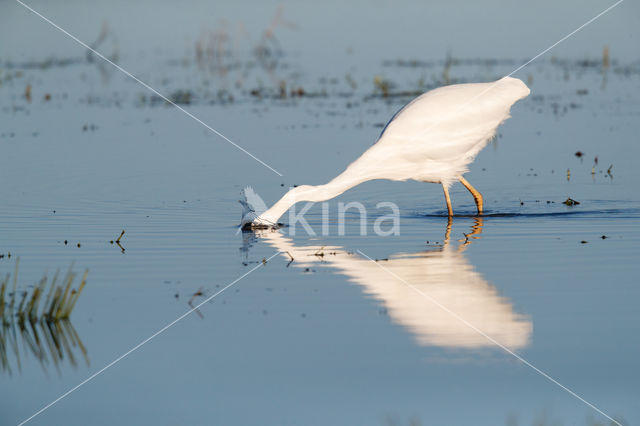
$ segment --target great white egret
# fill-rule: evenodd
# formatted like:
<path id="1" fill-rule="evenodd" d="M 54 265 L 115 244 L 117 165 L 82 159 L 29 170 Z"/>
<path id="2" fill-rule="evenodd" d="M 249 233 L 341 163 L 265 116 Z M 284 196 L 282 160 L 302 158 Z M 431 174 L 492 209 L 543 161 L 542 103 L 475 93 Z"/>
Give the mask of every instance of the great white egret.
<path id="1" fill-rule="evenodd" d="M 507 119 L 512 105 L 529 94 L 531 90 L 520 80 L 509 76 L 493 82 L 449 85 L 426 92 L 410 102 L 394 115 L 383 130 L 377 142 L 347 167 L 345 171 L 326 184 L 317 186 L 303 185 L 294 187 L 269 209 L 262 205 L 252 203 L 254 192 L 243 191 L 243 216 L 241 226 L 250 228 L 276 226 L 279 218 L 295 203 L 303 201 L 319 202 L 330 199 L 363 182 L 376 179 L 403 181 L 410 179 L 441 184 L 443 188 L 449 216 L 453 215 L 448 189 L 457 179 L 473 194 L 479 215 L 483 209 L 482 195 L 462 176 L 468 171 L 467 167 L 495 134 L 498 126 Z"/>

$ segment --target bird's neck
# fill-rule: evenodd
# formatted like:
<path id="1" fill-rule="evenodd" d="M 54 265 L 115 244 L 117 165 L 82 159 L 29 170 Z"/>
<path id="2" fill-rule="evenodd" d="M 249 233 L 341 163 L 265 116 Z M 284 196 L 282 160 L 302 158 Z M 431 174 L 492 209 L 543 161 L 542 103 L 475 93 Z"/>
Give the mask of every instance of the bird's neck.
<path id="1" fill-rule="evenodd" d="M 291 189 L 277 202 L 270 208 L 258 217 L 255 221 L 273 225 L 277 224 L 281 216 L 295 204 L 299 202 L 318 202 L 331 199 L 341 194 L 352 187 L 360 183 L 361 180 L 350 179 L 341 175 L 324 185 L 312 186 L 306 185 L 295 187 Z"/>

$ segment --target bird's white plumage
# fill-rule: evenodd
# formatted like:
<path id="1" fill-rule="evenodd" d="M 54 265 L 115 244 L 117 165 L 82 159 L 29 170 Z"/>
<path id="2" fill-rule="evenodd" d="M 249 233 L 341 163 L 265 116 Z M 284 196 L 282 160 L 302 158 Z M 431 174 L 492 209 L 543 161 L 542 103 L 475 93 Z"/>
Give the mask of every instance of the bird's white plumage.
<path id="1" fill-rule="evenodd" d="M 509 110 L 515 102 L 529 94 L 529 89 L 518 79 L 507 77 L 496 82 L 452 85 L 432 90 L 418 97 L 404 107 L 389 123 L 376 143 L 347 169 L 354 167 L 353 173 L 364 173 L 371 179 L 381 178 L 395 180 L 413 180 L 449 184 L 467 171 L 467 166 L 495 134 L 497 127 L 509 117 Z"/>
<path id="2" fill-rule="evenodd" d="M 468 171 L 467 167 L 495 134 L 497 127 L 509 117 L 510 108 L 514 103 L 528 95 L 530 91 L 521 80 L 510 77 L 506 77 L 494 82 L 450 85 L 432 90 L 416 98 L 399 111 L 388 123 L 376 143 L 367 150 L 342 173 L 325 185 L 312 186 L 304 185 L 290 190 L 277 203 L 254 220 L 253 224 L 274 224 L 294 203 L 302 201 L 322 201 L 332 198 L 365 181 L 376 179 L 385 179 L 402 181 L 410 179 L 427 182 L 442 183 L 446 188 Z"/>

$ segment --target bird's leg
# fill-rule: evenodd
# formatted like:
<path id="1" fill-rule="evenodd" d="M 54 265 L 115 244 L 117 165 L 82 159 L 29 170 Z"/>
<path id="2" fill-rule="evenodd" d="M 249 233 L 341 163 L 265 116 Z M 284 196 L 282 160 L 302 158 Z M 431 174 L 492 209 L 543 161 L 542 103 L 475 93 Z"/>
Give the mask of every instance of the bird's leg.
<path id="1" fill-rule="evenodd" d="M 459 180 L 472 195 L 475 201 L 477 207 L 477 211 L 479 215 L 481 215 L 483 211 L 483 198 L 479 191 L 478 191 L 466 180 L 461 176 L 460 175 Z"/>
<path id="2" fill-rule="evenodd" d="M 448 215 L 449 217 L 453 216 L 453 212 L 451 204 L 451 202 L 448 189 L 443 183 L 442 185 L 443 189 L 447 206 L 448 211 Z"/>

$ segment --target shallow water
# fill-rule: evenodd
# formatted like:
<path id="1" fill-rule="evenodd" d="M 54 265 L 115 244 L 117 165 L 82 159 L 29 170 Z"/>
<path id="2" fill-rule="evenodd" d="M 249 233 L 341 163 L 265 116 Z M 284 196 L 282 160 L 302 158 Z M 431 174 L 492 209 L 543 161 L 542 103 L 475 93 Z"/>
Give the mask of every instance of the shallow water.
<path id="1" fill-rule="evenodd" d="M 89 281 L 65 328 L 52 336 L 82 343 L 56 354 L 44 345 L 44 358 L 15 325 L 3 328 L 0 397 L 0 424 L 17 424 L 261 262 L 276 256 L 187 317 L 37 417 L 29 424 L 607 424 L 605 418 L 488 340 L 480 330 L 624 424 L 640 422 L 639 306 L 640 172 L 637 167 L 640 70 L 637 57 L 612 54 L 610 67 L 603 69 L 601 48 L 577 41 L 580 54 L 542 58 L 517 75 L 530 84 L 532 95 L 515 106 L 495 141 L 480 154 L 467 177 L 485 195 L 486 215 L 475 218 L 473 200 L 459 184 L 451 189 L 456 217 L 449 223 L 439 186 L 412 182 L 368 182 L 329 202 L 329 235 L 321 236 L 322 209 L 315 205 L 306 216 L 317 237 L 283 228 L 279 232 L 237 233 L 239 191 L 249 183 L 271 204 L 291 185 L 325 183 L 374 142 L 386 120 L 415 93 L 443 83 L 447 62 L 450 82 L 489 80 L 511 72 L 527 55 L 481 60 L 472 54 L 450 62 L 440 55 L 423 58 L 409 47 L 392 56 L 373 48 L 342 54 L 325 69 L 314 52 L 287 51 L 313 38 L 303 27 L 297 33 L 279 29 L 281 49 L 272 70 L 248 51 L 235 52 L 220 72 L 215 58 L 203 65 L 194 58 L 194 31 L 188 41 L 126 49 L 131 32 L 122 31 L 118 59 L 155 87 L 184 101 L 184 107 L 284 174 L 279 177 L 125 77 L 86 58 L 77 46 L 46 49 L 27 40 L 10 47 L 0 58 L 0 178 L 0 277 L 12 272 L 20 257 L 19 285 L 22 290 L 59 268 L 89 269 Z M 387 211 L 374 208 L 379 201 L 394 201 L 401 210 L 400 236 L 375 236 L 372 224 Z M 360 201 L 368 208 L 367 235 L 362 236 L 357 215 L 347 215 L 345 235 L 339 235 L 337 223 L 339 201 Z M 12 10 L 13 25 L 45 25 L 34 17 Z M 86 39 L 96 38 L 99 26 L 82 21 Z M 389 81 L 388 93 L 373 81 L 378 75 Z M 32 85 L 31 101 L 24 97 L 26 84 Z M 574 207 L 562 203 L 569 197 L 581 202 Z M 286 81 L 285 97 L 280 96 L 279 80 Z M 120 247 L 112 243 L 124 228 Z M 307 23 L 294 7 L 296 22 Z M 290 95 L 301 86 L 304 96 Z"/>

